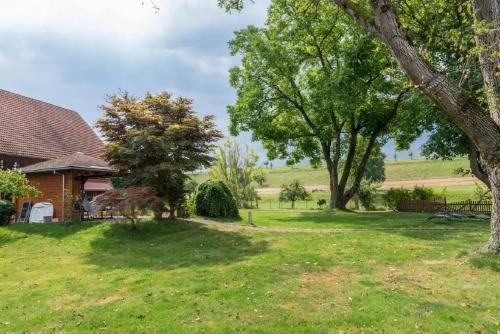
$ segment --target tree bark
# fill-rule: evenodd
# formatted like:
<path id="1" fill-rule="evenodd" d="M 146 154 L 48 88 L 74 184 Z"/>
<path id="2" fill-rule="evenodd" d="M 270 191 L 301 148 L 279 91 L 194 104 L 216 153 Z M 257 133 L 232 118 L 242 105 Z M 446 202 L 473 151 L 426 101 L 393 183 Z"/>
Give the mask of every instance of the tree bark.
<path id="1" fill-rule="evenodd" d="M 488 172 L 491 186 L 493 203 L 492 204 L 492 219 L 490 228 L 491 232 L 490 239 L 488 245 L 488 249 L 496 253 L 500 253 L 500 165 L 493 165 L 488 167 Z"/>
<path id="2" fill-rule="evenodd" d="M 164 208 L 163 204 L 161 205 L 156 205 L 152 208 L 154 213 L 154 219 L 158 221 L 162 219 L 163 213 L 165 208 Z"/>
<path id="3" fill-rule="evenodd" d="M 175 213 L 175 206 L 171 206 L 173 205 L 169 206 L 169 219 L 174 219 L 176 218 Z"/>
<path id="4" fill-rule="evenodd" d="M 491 186 L 489 178 L 487 172 L 484 171 L 480 163 L 480 159 L 477 152 L 477 150 L 471 143 L 469 150 L 469 161 L 472 174 L 475 176 L 482 182 L 491 190 Z"/>
<path id="5" fill-rule="evenodd" d="M 483 156 L 483 152 L 496 152 L 500 146 L 500 128 L 493 120 L 476 102 L 472 97 L 453 83 L 444 75 L 433 69 L 422 57 L 414 46 L 410 43 L 398 22 L 392 6 L 389 0 L 371 0 L 373 18 L 367 17 L 354 8 L 350 0 L 332 0 L 345 12 L 368 30 L 380 37 L 393 54 L 402 68 L 413 83 L 436 103 L 451 120 L 464 131 Z"/>
<path id="6" fill-rule="evenodd" d="M 475 40 L 480 50 L 479 57 L 481 72 L 483 76 L 490 112 L 492 117 L 496 124 L 500 126 L 500 46 L 500 3 L 496 0 L 473 0 L 473 8 L 476 20 L 475 25 Z"/>
<path id="7" fill-rule="evenodd" d="M 371 0 L 372 13 L 368 14 L 356 7 L 351 0 L 330 0 L 337 4 L 346 14 L 350 16 L 366 29 L 381 38 L 384 43 L 391 51 L 411 81 L 425 94 L 430 97 L 453 122 L 463 130 L 480 153 L 482 159 L 488 170 L 492 190 L 495 212 L 492 216 L 491 227 L 492 234 L 488 248 L 495 250 L 500 248 L 500 240 L 498 231 L 500 224 L 500 216 L 498 207 L 500 199 L 498 187 L 499 176 L 497 171 L 500 165 L 500 122 L 497 117 L 499 77 L 494 78 L 492 73 L 496 73 L 495 67 L 499 65 L 499 57 L 488 57 L 488 52 L 498 47 L 499 8 L 498 0 L 474 0 L 474 9 L 477 20 L 492 22 L 492 31 L 483 34 L 478 30 L 476 40 L 482 54 L 481 69 L 485 78 L 485 86 L 487 90 L 491 114 L 482 109 L 472 97 L 445 76 L 434 69 L 425 61 L 414 46 L 410 43 L 398 22 L 393 6 L 389 0 Z"/>

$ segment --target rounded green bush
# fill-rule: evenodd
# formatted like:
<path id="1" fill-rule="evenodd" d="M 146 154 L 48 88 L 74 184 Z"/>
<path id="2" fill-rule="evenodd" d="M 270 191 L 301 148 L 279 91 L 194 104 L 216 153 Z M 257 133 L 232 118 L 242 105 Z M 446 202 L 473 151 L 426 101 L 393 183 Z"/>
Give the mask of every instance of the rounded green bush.
<path id="1" fill-rule="evenodd" d="M 5 225 L 7 225 L 10 221 L 11 216 L 16 212 L 16 208 L 15 204 L 10 201 L 6 200 L 1 200 L 0 203 L 0 226 Z"/>
<path id="2" fill-rule="evenodd" d="M 193 199 L 193 210 L 196 215 L 208 217 L 237 217 L 239 213 L 234 197 L 228 187 L 221 181 L 209 180 L 199 185 L 196 190 Z"/>

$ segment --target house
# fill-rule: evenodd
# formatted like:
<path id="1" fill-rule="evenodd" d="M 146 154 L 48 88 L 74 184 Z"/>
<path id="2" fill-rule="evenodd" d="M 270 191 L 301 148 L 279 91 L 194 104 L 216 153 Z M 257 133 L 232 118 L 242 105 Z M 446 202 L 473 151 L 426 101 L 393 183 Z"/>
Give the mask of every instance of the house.
<path id="1" fill-rule="evenodd" d="M 0 89 L 0 158 L 3 162 L 3 168 L 11 168 L 16 164 L 21 167 L 46 160 L 57 158 L 77 152 L 81 152 L 89 156 L 99 158 L 102 152 L 103 144 L 96 134 L 77 112 L 34 99 Z"/>
<path id="2" fill-rule="evenodd" d="M 21 168 L 21 171 L 25 174 L 32 184 L 36 186 L 43 194 L 35 199 L 22 199 L 17 201 L 17 205 L 18 213 L 21 209 L 24 201 L 29 200 L 35 202 L 51 202 L 54 206 L 54 217 L 61 221 L 70 220 L 76 220 L 80 218 L 74 216 L 74 210 L 75 202 L 82 200 L 82 197 L 89 199 L 96 194 L 95 184 L 102 187 L 103 182 L 96 178 L 107 178 L 115 172 L 105 161 L 99 158 L 89 156 L 81 152 L 77 152 L 62 157 L 41 162 Z M 90 193 L 86 185 L 89 181 L 93 187 Z M 107 183 L 107 179 L 103 180 Z"/>
<path id="3" fill-rule="evenodd" d="M 61 220 L 69 219 L 72 209 L 72 203 L 76 198 L 89 197 L 110 188 L 108 178 L 114 172 L 101 157 L 104 145 L 97 135 L 77 112 L 51 104 L 0 89 L 0 159 L 2 168 L 20 167 L 27 177 L 42 193 L 41 197 L 30 199 L 17 199 L 18 210 L 24 201 L 36 202 L 52 202 L 54 206 L 54 218 Z"/>

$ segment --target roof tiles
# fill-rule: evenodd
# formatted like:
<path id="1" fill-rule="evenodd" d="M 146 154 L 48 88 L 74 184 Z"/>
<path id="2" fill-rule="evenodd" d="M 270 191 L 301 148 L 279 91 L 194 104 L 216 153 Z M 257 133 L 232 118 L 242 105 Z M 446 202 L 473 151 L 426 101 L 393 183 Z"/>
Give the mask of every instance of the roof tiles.
<path id="1" fill-rule="evenodd" d="M 103 147 L 103 143 L 92 129 L 77 112 L 34 99 L 0 89 L 0 154 L 4 154 L 45 159 L 51 159 L 71 154 L 75 152 L 81 152 L 89 156 L 100 157 Z"/>

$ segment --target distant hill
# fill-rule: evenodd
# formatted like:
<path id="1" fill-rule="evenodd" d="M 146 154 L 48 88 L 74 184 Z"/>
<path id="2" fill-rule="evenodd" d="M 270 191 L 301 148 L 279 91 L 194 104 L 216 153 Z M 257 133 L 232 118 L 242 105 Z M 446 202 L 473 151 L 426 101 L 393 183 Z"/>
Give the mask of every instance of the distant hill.
<path id="1" fill-rule="evenodd" d="M 393 160 L 386 161 L 386 177 L 388 181 L 423 179 L 449 177 L 456 177 L 455 170 L 461 167 L 468 168 L 470 162 L 465 158 L 455 159 L 450 161 L 434 160 L 429 160 L 421 158 L 411 160 L 409 159 L 395 161 Z M 272 169 L 264 168 L 266 175 L 266 187 L 278 187 L 293 180 L 298 180 L 305 185 L 313 185 L 328 184 L 328 173 L 324 167 L 320 167 L 316 169 L 307 164 L 292 166 L 273 167 Z M 205 172 L 191 175 L 198 182 L 202 182 L 208 178 L 208 174 Z"/>

